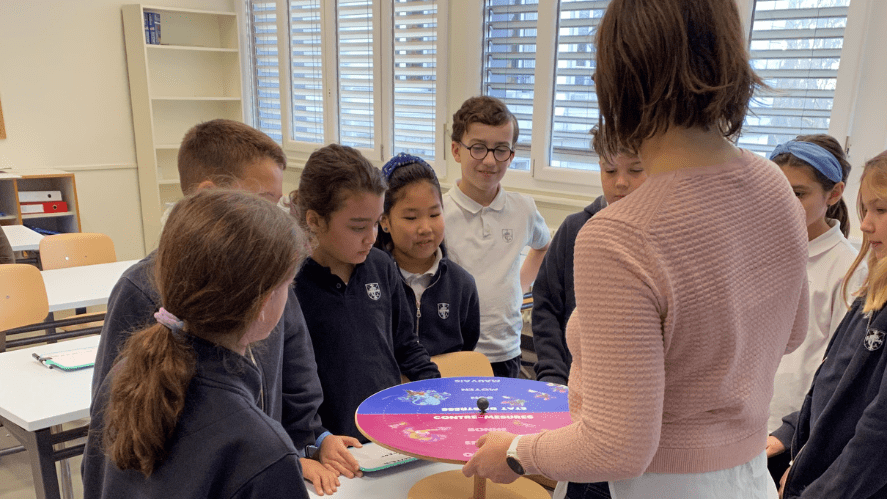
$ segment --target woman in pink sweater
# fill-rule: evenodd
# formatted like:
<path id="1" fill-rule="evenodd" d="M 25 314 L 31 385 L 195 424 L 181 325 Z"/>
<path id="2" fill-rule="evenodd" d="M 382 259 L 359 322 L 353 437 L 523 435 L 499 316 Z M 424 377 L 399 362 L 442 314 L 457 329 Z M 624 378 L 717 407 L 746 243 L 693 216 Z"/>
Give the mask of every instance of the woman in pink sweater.
<path id="1" fill-rule="evenodd" d="M 803 211 L 780 170 L 770 161 L 735 147 L 731 139 L 740 131 L 753 90 L 762 83 L 751 68 L 735 0 L 613 0 L 598 28 L 596 85 L 607 152 L 636 151 L 648 170 L 647 182 L 626 198 L 598 213 L 581 231 L 575 244 L 575 287 L 577 307 L 567 326 L 567 340 L 573 359 L 570 382 L 571 426 L 521 438 L 497 431 L 478 440 L 479 451 L 463 470 L 469 476 L 476 474 L 506 483 L 516 479 L 519 471 L 563 481 L 608 482 L 613 498 L 774 498 L 776 489 L 768 474 L 764 452 L 774 375 L 781 357 L 802 343 L 807 327 L 806 232 Z"/>

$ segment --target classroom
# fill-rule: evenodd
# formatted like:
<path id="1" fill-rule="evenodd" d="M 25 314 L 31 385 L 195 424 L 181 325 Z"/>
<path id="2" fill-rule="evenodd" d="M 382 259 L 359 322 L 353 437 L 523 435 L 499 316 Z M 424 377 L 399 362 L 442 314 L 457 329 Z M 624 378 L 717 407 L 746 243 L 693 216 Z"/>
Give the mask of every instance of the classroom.
<path id="1" fill-rule="evenodd" d="M 378 170 L 401 151 L 424 159 L 437 177 L 441 193 L 456 189 L 463 172 L 452 148 L 453 116 L 467 99 L 482 94 L 506 103 L 520 129 L 502 188 L 531 198 L 552 235 L 565 220 L 605 193 L 600 174 L 601 158 L 592 150 L 590 130 L 601 116 L 595 91 L 595 32 L 611 0 L 157 0 L 142 6 L 116 0 L 6 0 L 0 3 L 0 196 L 10 196 L 3 179 L 51 171 L 71 173 L 76 184 L 77 232 L 103 233 L 112 239 L 118 261 L 139 261 L 158 247 L 163 214 L 183 196 L 175 164 L 182 135 L 198 123 L 221 117 L 245 123 L 269 135 L 286 155 L 282 194 L 298 189 L 308 157 L 323 145 L 340 144 L 356 148 Z M 858 251 L 864 240 L 857 208 L 863 165 L 887 148 L 887 57 L 887 2 L 880 0 L 734 0 L 749 44 L 751 66 L 773 90 L 756 92 L 735 145 L 765 157 L 777 146 L 804 134 L 829 134 L 838 141 L 852 167 L 842 196 L 850 211 L 848 239 Z M 27 454 L 0 455 L 0 499 L 35 497 Z M 69 460 L 73 497 L 83 497 L 79 456 Z M 146 12 L 159 12 L 160 34 L 155 44 L 144 25 Z M 7 212 L 19 202 L 0 199 L 0 226 L 20 223 Z M 0 426 L 0 446 L 19 444 Z"/>

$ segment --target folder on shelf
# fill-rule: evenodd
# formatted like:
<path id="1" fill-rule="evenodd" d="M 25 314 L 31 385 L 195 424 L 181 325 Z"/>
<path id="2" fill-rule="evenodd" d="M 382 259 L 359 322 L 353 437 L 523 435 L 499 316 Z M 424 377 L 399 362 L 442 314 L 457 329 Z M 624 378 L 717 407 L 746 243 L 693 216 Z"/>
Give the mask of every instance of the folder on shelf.
<path id="1" fill-rule="evenodd" d="M 56 201 L 54 202 L 22 203 L 20 205 L 22 214 L 45 213 L 63 213 L 68 211 L 67 203 L 63 201 Z"/>
<path id="2" fill-rule="evenodd" d="M 93 367 L 95 363 L 98 346 L 83 348 L 54 353 L 46 356 L 42 356 L 37 353 L 33 353 L 32 356 L 46 367 L 51 369 L 55 368 L 65 371 L 73 371 Z"/>
<path id="3" fill-rule="evenodd" d="M 18 191 L 19 203 L 32 203 L 54 201 L 62 201 L 62 195 L 61 191 Z"/>

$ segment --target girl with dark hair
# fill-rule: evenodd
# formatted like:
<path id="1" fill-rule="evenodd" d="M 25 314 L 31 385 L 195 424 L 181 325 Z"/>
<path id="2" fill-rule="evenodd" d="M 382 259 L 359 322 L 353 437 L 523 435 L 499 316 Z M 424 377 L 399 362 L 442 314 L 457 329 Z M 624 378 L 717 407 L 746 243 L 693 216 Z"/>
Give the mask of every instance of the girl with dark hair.
<path id="1" fill-rule="evenodd" d="M 805 211 L 808 237 L 808 252 L 807 269 L 810 299 L 808 332 L 803 344 L 795 351 L 783 357 L 776 374 L 768 428 L 771 434 L 768 438 L 767 450 L 771 474 L 778 483 L 788 465 L 789 456 L 784 451 L 789 447 L 793 429 L 790 425 L 783 426 L 782 417 L 799 410 L 831 336 L 847 312 L 849 304 L 840 291 L 847 273 L 858 252 L 846 238 L 849 228 L 848 210 L 842 196 L 851 167 L 839 143 L 830 135 L 819 134 L 802 136 L 777 146 L 769 156 L 783 171 Z M 865 265 L 851 276 L 848 288 L 854 291 L 860 288 L 865 275 Z"/>
<path id="2" fill-rule="evenodd" d="M 415 323 L 405 296 L 397 267 L 388 255 L 374 247 L 386 186 L 380 171 L 354 148 L 333 144 L 317 150 L 310 156 L 302 172 L 298 190 L 290 193 L 290 208 L 313 240 L 313 252 L 295 279 L 296 293 L 303 310 L 312 341 L 324 398 L 318 412 L 326 428 L 336 435 L 348 435 L 366 442 L 355 423 L 354 414 L 359 404 L 372 394 L 400 383 L 401 373 L 412 380 L 440 377 L 439 371 L 416 336 Z"/>
<path id="3" fill-rule="evenodd" d="M 295 447 L 281 425 L 263 412 L 262 370 L 254 360 L 252 345 L 267 338 L 281 317 L 291 283 L 301 261 L 304 236 L 290 216 L 258 196 L 236 191 L 204 189 L 176 203 L 161 235 L 156 261 L 156 281 L 163 303 L 152 326 L 133 334 L 127 341 L 118 361 L 102 384 L 91 409 L 92 425 L 84 453 L 106 453 L 109 460 L 84 460 L 84 497 L 271 498 L 308 497 Z"/>
<path id="4" fill-rule="evenodd" d="M 775 372 L 783 354 L 795 350 L 807 331 L 806 236 L 802 210 L 781 172 L 768 160 L 736 147 L 732 139 L 740 131 L 752 94 L 761 81 L 750 65 L 745 34 L 735 0 L 612 0 L 597 29 L 595 87 L 600 108 L 603 154 L 636 153 L 647 171 L 647 180 L 629 196 L 596 214 L 580 231 L 575 243 L 574 280 L 576 307 L 567 326 L 567 342 L 573 358 L 569 381 L 571 424 L 560 429 L 521 437 L 494 431 L 478 439 L 479 450 L 462 471 L 508 483 L 522 473 L 541 474 L 560 481 L 608 483 L 612 498 L 763 499 L 777 495 L 766 461 L 767 419 Z"/>
<path id="5" fill-rule="evenodd" d="M 443 243 L 445 226 L 440 185 L 432 167 L 419 157 L 401 153 L 387 162 L 382 170 L 388 184 L 376 246 L 392 255 L 399 268 L 404 290 L 411 313 L 416 317 L 416 327 L 420 342 L 431 356 L 458 351 L 470 351 L 475 348 L 480 334 L 480 316 L 478 296 L 474 278 L 460 266 L 446 258 L 446 249 Z"/>

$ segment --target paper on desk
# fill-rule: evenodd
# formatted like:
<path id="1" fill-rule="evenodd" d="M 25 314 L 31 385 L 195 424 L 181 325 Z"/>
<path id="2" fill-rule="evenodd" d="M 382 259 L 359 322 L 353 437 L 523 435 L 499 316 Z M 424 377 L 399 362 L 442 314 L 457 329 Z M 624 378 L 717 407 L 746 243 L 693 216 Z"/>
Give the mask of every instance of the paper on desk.
<path id="1" fill-rule="evenodd" d="M 351 448 L 349 449 L 359 464 L 361 471 L 368 472 L 377 471 L 417 460 L 417 458 L 398 453 L 385 448 L 379 445 L 369 443 L 360 448 Z"/>
<path id="2" fill-rule="evenodd" d="M 94 366 L 98 347 L 91 347 L 53 353 L 43 357 L 35 352 L 33 356 L 39 361 L 50 368 L 58 368 L 67 371 L 82 369 Z"/>

